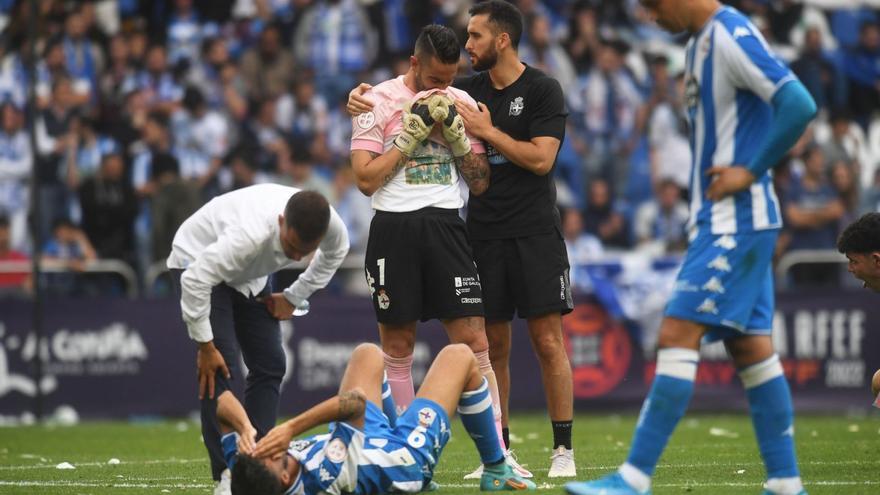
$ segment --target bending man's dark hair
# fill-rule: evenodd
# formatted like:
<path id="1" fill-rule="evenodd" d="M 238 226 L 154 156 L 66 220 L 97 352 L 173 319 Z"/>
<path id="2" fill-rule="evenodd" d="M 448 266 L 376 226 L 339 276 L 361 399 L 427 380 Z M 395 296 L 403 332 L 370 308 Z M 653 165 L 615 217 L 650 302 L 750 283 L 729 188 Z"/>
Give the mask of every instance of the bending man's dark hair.
<path id="1" fill-rule="evenodd" d="M 875 252 L 880 252 L 880 212 L 872 212 L 866 214 L 848 226 L 840 235 L 837 242 L 837 247 L 840 252 L 844 254 L 850 253 L 865 254 Z"/>
<path id="2" fill-rule="evenodd" d="M 452 29 L 448 27 L 436 24 L 430 24 L 422 29 L 415 43 L 414 55 L 423 63 L 428 59 L 425 57 L 436 57 L 442 64 L 451 64 L 459 62 L 461 48 L 457 37 Z"/>
<path id="3" fill-rule="evenodd" d="M 259 460 L 250 456 L 242 454 L 237 454 L 235 462 L 231 471 L 231 493 L 234 495 L 280 495 L 284 492 L 284 488 L 279 479 Z"/>
<path id="4" fill-rule="evenodd" d="M 310 243 L 320 240 L 326 233 L 328 229 L 330 216 L 330 209 L 329 204 L 325 197 L 316 191 L 300 191 L 292 196 L 289 200 L 284 211 L 285 222 L 288 228 L 293 228 L 300 240 L 305 243 Z"/>
<path id="5" fill-rule="evenodd" d="M 487 14 L 489 23 L 493 28 L 496 35 L 502 32 L 507 33 L 511 40 L 511 45 L 516 50 L 520 41 L 523 30 L 523 16 L 520 10 L 512 4 L 508 2 L 500 0 L 489 0 L 478 3 L 469 9 L 469 14 L 472 16 Z"/>

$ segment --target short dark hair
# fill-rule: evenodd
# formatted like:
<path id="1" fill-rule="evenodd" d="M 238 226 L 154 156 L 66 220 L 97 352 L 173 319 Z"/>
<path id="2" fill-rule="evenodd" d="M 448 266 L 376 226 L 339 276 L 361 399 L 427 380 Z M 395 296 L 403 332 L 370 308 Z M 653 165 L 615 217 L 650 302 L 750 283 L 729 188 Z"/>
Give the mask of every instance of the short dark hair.
<path id="1" fill-rule="evenodd" d="M 423 27 L 415 43 L 414 54 L 420 61 L 424 61 L 425 56 L 436 57 L 442 64 L 450 64 L 457 63 L 459 59 L 461 50 L 458 38 L 456 36 L 454 31 L 449 27 L 436 24 L 433 24 Z"/>
<path id="2" fill-rule="evenodd" d="M 244 454 L 237 454 L 231 473 L 231 493 L 234 495 L 279 495 L 284 492 L 284 488 L 279 479 L 269 471 L 269 470 L 262 462 L 255 458 Z"/>
<path id="3" fill-rule="evenodd" d="M 845 228 L 838 238 L 837 243 L 838 251 L 844 254 L 850 253 L 865 254 L 875 252 L 880 252 L 880 212 L 871 212 L 866 214 Z"/>
<path id="4" fill-rule="evenodd" d="M 316 191 L 300 191 L 293 195 L 289 200 L 285 208 L 284 215 L 287 227 L 294 229 L 301 242 L 310 243 L 319 240 L 327 232 L 330 216 L 330 209 L 329 204 L 325 197 Z"/>
<path id="5" fill-rule="evenodd" d="M 512 4 L 501 0 L 489 0 L 478 3 L 469 9 L 469 14 L 472 16 L 487 14 L 489 22 L 499 32 L 505 32 L 509 35 L 513 48 L 517 50 L 523 31 L 523 16 L 520 10 Z"/>

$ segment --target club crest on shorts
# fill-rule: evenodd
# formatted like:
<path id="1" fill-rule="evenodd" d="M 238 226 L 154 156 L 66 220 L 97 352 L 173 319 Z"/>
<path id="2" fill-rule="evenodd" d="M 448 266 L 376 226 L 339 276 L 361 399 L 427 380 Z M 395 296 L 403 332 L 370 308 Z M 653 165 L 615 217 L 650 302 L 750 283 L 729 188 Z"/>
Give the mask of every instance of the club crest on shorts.
<path id="1" fill-rule="evenodd" d="M 341 462 L 346 458 L 347 448 L 342 439 L 336 438 L 328 444 L 325 449 L 326 457 L 332 462 L 337 463 Z"/>
<path id="2" fill-rule="evenodd" d="M 379 308 L 383 310 L 387 310 L 390 306 L 390 298 L 385 289 L 379 289 L 377 296 L 377 300 Z"/>
<path id="3" fill-rule="evenodd" d="M 418 417 L 420 426 L 427 428 L 435 421 L 436 417 L 436 412 L 430 408 L 426 407 L 419 410 Z"/>
<path id="4" fill-rule="evenodd" d="M 524 108 L 524 104 L 523 97 L 518 96 L 510 103 L 509 114 L 511 116 L 517 116 L 521 114 Z"/>

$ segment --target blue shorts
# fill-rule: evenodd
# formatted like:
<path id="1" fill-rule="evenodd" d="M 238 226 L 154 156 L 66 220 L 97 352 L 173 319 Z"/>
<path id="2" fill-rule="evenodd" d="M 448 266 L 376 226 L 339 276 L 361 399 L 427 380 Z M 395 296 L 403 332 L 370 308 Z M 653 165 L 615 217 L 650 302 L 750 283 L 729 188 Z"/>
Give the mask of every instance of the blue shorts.
<path id="1" fill-rule="evenodd" d="M 704 341 L 715 341 L 746 335 L 771 335 L 774 307 L 773 275 L 771 263 L 779 230 L 767 230 L 746 233 L 725 235 L 701 234 L 694 239 L 689 247 L 679 273 L 673 293 L 665 311 L 666 316 L 707 325 L 709 329 L 704 337 Z"/>
<path id="2" fill-rule="evenodd" d="M 420 457 L 432 472 L 439 459 L 443 449 L 451 437 L 450 421 L 444 408 L 435 402 L 425 398 L 416 398 L 398 419 L 396 425 L 392 430 L 392 434 L 396 440 L 403 443 L 416 455 Z"/>

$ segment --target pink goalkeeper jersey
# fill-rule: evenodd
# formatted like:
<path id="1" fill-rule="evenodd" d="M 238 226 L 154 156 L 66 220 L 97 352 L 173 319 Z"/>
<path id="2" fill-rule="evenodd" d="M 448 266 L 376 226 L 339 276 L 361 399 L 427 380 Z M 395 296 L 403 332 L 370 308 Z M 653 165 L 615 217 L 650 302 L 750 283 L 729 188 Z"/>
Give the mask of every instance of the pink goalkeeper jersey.
<path id="1" fill-rule="evenodd" d="M 392 180 L 377 190 L 371 197 L 373 209 L 396 212 L 414 211 L 426 207 L 460 209 L 464 203 L 459 190 L 459 177 L 452 153 L 442 135 L 441 124 L 437 123 L 433 129 L 427 141 L 418 147 L 404 168 L 398 172 Z M 362 114 L 352 119 L 351 150 L 364 150 L 382 154 L 388 151 L 402 128 L 401 111 L 415 100 L 441 90 L 434 89 L 416 94 L 404 84 L 404 75 L 375 86 L 365 95 L 374 102 L 373 111 Z M 476 108 L 476 103 L 467 93 L 449 86 L 445 92 L 457 100 L 462 100 Z M 472 152 L 479 154 L 485 153 L 485 148 L 481 142 L 469 134 Z"/>

